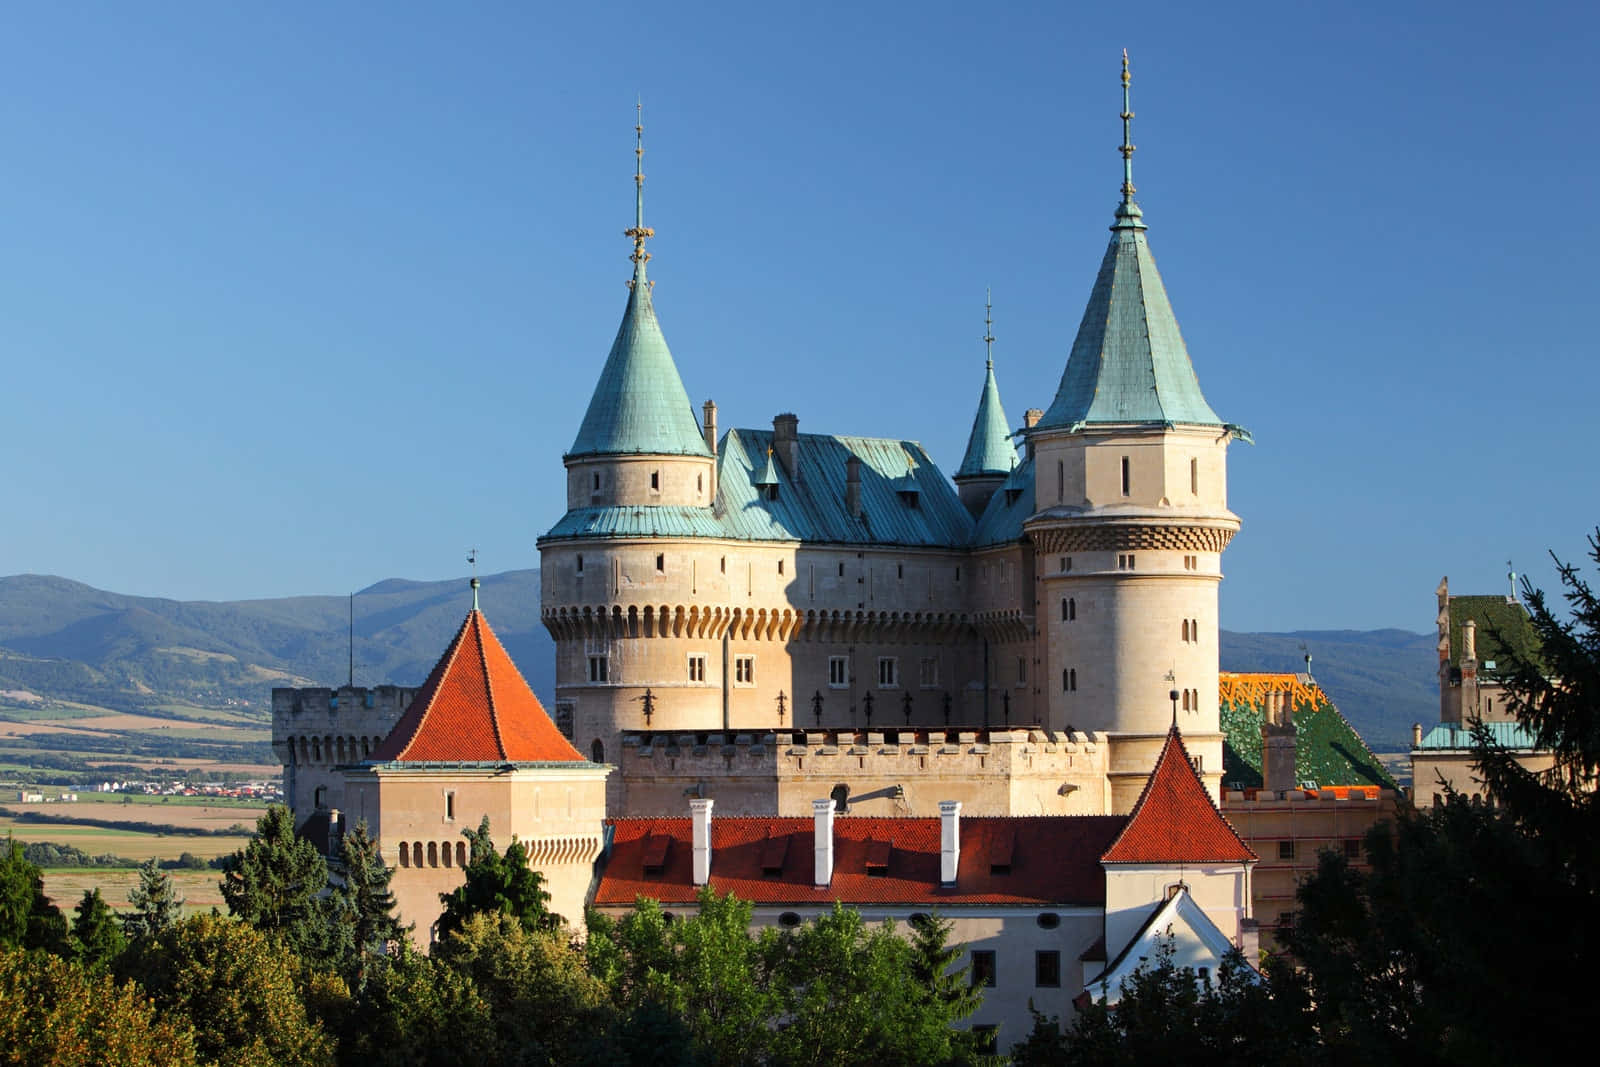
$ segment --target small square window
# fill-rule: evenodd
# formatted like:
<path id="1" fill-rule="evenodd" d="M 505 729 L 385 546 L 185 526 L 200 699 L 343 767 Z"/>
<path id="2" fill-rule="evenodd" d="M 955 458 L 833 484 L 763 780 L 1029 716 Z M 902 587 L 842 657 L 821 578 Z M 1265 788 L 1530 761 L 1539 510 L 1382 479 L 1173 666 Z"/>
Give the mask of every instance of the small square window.
<path id="1" fill-rule="evenodd" d="M 735 685 L 747 686 L 754 685 L 754 656 L 746 655 L 742 655 L 734 657 L 735 675 Z"/>
<path id="2" fill-rule="evenodd" d="M 992 950 L 972 950 L 971 955 L 971 966 L 970 979 L 972 987 L 994 987 L 996 983 L 996 953 Z"/>
<path id="3" fill-rule="evenodd" d="M 1048 988 L 1058 988 L 1061 983 L 1060 951 L 1055 950 L 1041 950 L 1036 952 L 1036 986 Z"/>
<path id="4" fill-rule="evenodd" d="M 920 660 L 919 669 L 919 683 L 921 687 L 926 688 L 938 687 L 939 681 L 939 661 L 937 657 L 925 657 Z"/>
<path id="5" fill-rule="evenodd" d="M 706 656 L 702 654 L 690 654 L 688 658 L 688 681 L 702 684 L 706 679 Z"/>
<path id="6" fill-rule="evenodd" d="M 1347 839 L 1342 842 L 1344 858 L 1351 861 L 1358 861 L 1362 855 L 1362 842 L 1358 839 Z"/>
<path id="7" fill-rule="evenodd" d="M 848 674 L 848 658 L 843 656 L 830 656 L 829 661 L 829 687 L 835 689 L 842 689 L 847 687 L 849 683 Z"/>
<path id="8" fill-rule="evenodd" d="M 1294 840 L 1280 840 L 1277 847 L 1278 859 L 1283 860 L 1294 860 L 1296 851 Z"/>
<path id="9" fill-rule="evenodd" d="M 894 688 L 899 686 L 898 671 L 898 660 L 894 657 L 879 657 L 878 662 L 878 684 L 880 688 Z"/>

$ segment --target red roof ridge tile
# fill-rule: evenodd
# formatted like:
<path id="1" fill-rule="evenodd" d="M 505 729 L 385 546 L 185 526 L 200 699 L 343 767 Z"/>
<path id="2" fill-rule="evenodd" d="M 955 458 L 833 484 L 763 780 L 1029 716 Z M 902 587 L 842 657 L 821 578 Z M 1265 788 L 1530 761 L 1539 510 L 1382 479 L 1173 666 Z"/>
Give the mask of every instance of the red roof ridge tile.
<path id="1" fill-rule="evenodd" d="M 1165 743 L 1125 826 L 1100 859 L 1105 863 L 1218 863 L 1251 862 L 1259 859 L 1224 816 L 1195 770 L 1176 724 L 1169 731 Z"/>
<path id="2" fill-rule="evenodd" d="M 498 749 L 503 755 L 507 750 L 500 727 L 498 711 L 496 704 L 494 681 L 489 665 L 481 628 L 483 617 L 481 611 L 475 607 L 469 615 L 477 640 L 480 666 L 484 673 L 486 697 L 488 706 L 489 722 Z"/>

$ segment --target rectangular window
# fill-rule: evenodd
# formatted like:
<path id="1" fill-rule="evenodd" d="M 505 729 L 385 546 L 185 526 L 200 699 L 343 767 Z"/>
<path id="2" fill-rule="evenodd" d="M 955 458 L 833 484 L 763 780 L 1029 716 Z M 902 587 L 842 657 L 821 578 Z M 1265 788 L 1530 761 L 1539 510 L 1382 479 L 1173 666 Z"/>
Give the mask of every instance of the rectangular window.
<path id="1" fill-rule="evenodd" d="M 652 491 L 659 491 L 660 487 L 660 479 L 659 472 L 652 472 L 650 479 L 650 487 Z"/>
<path id="2" fill-rule="evenodd" d="M 588 660 L 589 666 L 589 682 L 608 682 L 609 664 L 606 656 L 590 656 Z"/>
<path id="3" fill-rule="evenodd" d="M 878 662 L 878 683 L 880 688 L 893 688 L 899 685 L 897 657 L 879 657 Z"/>
<path id="4" fill-rule="evenodd" d="M 1191 458 L 1190 465 L 1191 493 L 1198 494 L 1198 464 L 1197 459 Z"/>
<path id="5" fill-rule="evenodd" d="M 848 658 L 843 656 L 830 656 L 829 661 L 829 687 L 835 689 L 847 688 L 849 683 L 848 670 Z"/>
<path id="6" fill-rule="evenodd" d="M 1277 851 L 1279 860 L 1293 860 L 1295 857 L 1295 842 L 1292 840 L 1279 840 Z"/>
<path id="7" fill-rule="evenodd" d="M 574 715 L 574 704 L 569 701 L 558 701 L 555 706 L 555 723 L 559 731 L 570 740 L 574 737 L 573 719 Z"/>
<path id="8" fill-rule="evenodd" d="M 785 566 L 784 561 L 780 559 L 777 564 L 778 573 L 781 577 L 785 572 Z"/>
<path id="9" fill-rule="evenodd" d="M 664 554 L 657 554 L 655 561 L 655 568 L 658 573 L 664 573 Z"/>
<path id="10" fill-rule="evenodd" d="M 1126 497 L 1130 495 L 1131 485 L 1131 477 L 1130 458 L 1124 455 L 1121 460 L 1121 494 Z"/>
<path id="11" fill-rule="evenodd" d="M 576 573 L 581 575 L 583 572 L 583 556 L 579 553 L 576 557 Z"/>
<path id="12" fill-rule="evenodd" d="M 1135 555 L 1131 553 L 1126 554 L 1119 554 L 1117 558 L 1118 569 L 1123 570 L 1131 570 L 1135 569 Z"/>
<path id="13" fill-rule="evenodd" d="M 920 660 L 919 681 L 920 687 L 929 688 L 937 687 L 939 683 L 939 661 L 937 657 L 925 657 Z"/>
<path id="14" fill-rule="evenodd" d="M 444 796 L 445 802 L 445 816 L 446 820 L 454 820 L 455 816 L 455 791 L 446 791 Z"/>
<path id="15" fill-rule="evenodd" d="M 754 685 L 754 656 L 747 655 L 734 656 L 735 676 L 735 684 L 745 686 Z"/>
<path id="16" fill-rule="evenodd" d="M 992 950 L 972 950 L 971 955 L 971 966 L 970 979 L 973 987 L 986 987 L 993 988 L 996 984 L 996 953 Z"/>
<path id="17" fill-rule="evenodd" d="M 1026 657 L 1017 657 L 1017 685 L 1022 686 L 1026 684 L 1027 680 L 1027 661 Z"/>
<path id="18" fill-rule="evenodd" d="M 1059 951 L 1053 950 L 1038 950 L 1036 954 L 1036 986 L 1047 988 L 1059 988 L 1061 981 L 1060 956 Z"/>
<path id="19" fill-rule="evenodd" d="M 1343 841 L 1343 854 L 1346 860 L 1353 861 L 1359 861 L 1361 857 L 1362 844 L 1359 839 L 1348 839 Z"/>
<path id="20" fill-rule="evenodd" d="M 688 669 L 688 681 L 695 683 L 703 683 L 706 679 L 706 656 L 702 654 L 690 654 L 687 661 Z"/>

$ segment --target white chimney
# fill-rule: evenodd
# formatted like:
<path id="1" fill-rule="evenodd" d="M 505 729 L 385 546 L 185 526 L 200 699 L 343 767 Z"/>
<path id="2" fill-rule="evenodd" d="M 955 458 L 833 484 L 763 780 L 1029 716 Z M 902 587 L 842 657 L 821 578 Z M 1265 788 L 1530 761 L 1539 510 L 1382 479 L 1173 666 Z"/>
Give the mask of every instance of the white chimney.
<path id="1" fill-rule="evenodd" d="M 957 801 L 941 801 L 939 805 L 941 822 L 941 845 L 940 868 L 941 884 L 947 887 L 954 886 L 956 882 L 959 863 L 960 845 L 959 826 L 962 803 Z"/>
<path id="2" fill-rule="evenodd" d="M 833 827 L 835 804 L 831 798 L 813 800 L 814 826 L 814 884 L 822 888 L 830 885 L 834 866 Z"/>
<path id="3" fill-rule="evenodd" d="M 693 869 L 693 881 L 695 885 L 702 886 L 708 884 L 711 862 L 711 822 L 714 800 L 710 798 L 697 798 L 690 800 L 692 823 Z"/>

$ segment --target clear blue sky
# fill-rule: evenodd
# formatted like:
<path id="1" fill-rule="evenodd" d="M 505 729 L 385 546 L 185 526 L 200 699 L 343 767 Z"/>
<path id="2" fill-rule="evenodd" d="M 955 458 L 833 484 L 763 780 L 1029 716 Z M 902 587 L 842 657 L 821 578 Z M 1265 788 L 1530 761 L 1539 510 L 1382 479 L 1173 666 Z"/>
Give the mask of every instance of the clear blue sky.
<path id="1" fill-rule="evenodd" d="M 563 510 L 562 462 L 624 307 L 635 100 L 644 95 L 655 301 L 691 398 L 717 400 L 725 429 L 797 411 L 802 429 L 916 438 L 953 470 L 981 387 L 983 287 L 994 286 L 997 375 L 1010 418 L 1051 400 L 1107 238 L 1119 180 L 1119 50 L 1133 55 L 1137 185 L 1155 251 L 1208 400 L 1257 439 L 1230 452 L 1231 503 L 1245 525 L 1224 559 L 1223 624 L 1231 629 L 1430 627 L 1439 576 L 1465 591 L 1500 590 L 1508 556 L 1549 587 L 1548 548 L 1575 558 L 1600 514 L 1595 458 L 1596 126 L 1600 18 L 1591 4 L 1262 4 L 538 5 L 532 4 L 36 5 L 8 10 L 0 40 L 0 573 L 56 573 L 121 592 L 210 599 L 344 592 L 384 578 L 460 575 L 472 544 L 490 571 L 537 566 L 536 539 Z"/>

